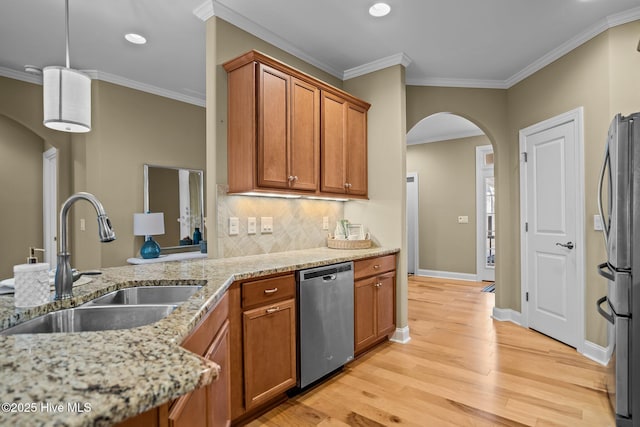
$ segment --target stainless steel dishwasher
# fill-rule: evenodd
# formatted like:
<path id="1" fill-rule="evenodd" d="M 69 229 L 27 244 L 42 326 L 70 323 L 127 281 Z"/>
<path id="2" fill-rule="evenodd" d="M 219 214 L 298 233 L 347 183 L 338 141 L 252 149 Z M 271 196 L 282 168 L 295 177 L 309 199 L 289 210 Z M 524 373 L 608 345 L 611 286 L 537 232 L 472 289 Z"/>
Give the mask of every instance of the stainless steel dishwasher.
<path id="1" fill-rule="evenodd" d="M 339 368 L 354 358 L 354 281 L 353 262 L 348 262 L 298 271 L 296 276 L 298 292 L 298 334 L 299 344 L 298 387 L 301 389 Z"/>

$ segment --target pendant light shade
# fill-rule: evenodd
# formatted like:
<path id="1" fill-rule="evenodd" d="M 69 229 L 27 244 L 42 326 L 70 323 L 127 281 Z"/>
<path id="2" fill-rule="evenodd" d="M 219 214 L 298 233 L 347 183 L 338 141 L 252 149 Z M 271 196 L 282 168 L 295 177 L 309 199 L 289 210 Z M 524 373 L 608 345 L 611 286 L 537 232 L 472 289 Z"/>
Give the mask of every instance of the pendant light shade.
<path id="1" fill-rule="evenodd" d="M 56 66 L 50 66 L 43 69 L 44 125 L 55 130 L 78 133 L 89 132 L 91 128 L 91 78 L 78 71 L 68 68 Z"/>
<path id="2" fill-rule="evenodd" d="M 70 68 L 69 39 L 69 0 L 65 0 L 66 59 L 66 67 L 52 66 L 43 68 L 43 102 L 44 118 L 43 122 L 46 127 L 65 132 L 83 133 L 91 131 L 91 81 L 90 76 Z"/>

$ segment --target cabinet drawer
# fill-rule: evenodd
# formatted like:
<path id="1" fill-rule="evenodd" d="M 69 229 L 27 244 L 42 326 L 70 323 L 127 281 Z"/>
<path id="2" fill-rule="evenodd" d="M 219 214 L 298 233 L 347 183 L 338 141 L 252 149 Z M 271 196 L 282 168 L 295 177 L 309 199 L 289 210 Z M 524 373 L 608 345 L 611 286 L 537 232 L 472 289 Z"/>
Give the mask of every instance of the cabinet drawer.
<path id="1" fill-rule="evenodd" d="M 227 320 L 229 311 L 228 295 L 225 291 L 225 294 L 217 304 L 194 329 L 192 333 L 182 342 L 181 346 L 190 351 L 199 355 L 204 356 L 205 352 L 223 324 Z"/>
<path id="2" fill-rule="evenodd" d="M 272 302 L 295 297 L 295 279 L 293 273 L 289 275 L 274 277 L 242 283 L 242 307 L 246 308 L 259 305 L 267 305 Z"/>
<path id="3" fill-rule="evenodd" d="M 394 270 L 396 269 L 396 259 L 395 255 L 390 255 L 386 256 L 356 261 L 354 263 L 354 279 L 357 280 L 366 277 Z"/>

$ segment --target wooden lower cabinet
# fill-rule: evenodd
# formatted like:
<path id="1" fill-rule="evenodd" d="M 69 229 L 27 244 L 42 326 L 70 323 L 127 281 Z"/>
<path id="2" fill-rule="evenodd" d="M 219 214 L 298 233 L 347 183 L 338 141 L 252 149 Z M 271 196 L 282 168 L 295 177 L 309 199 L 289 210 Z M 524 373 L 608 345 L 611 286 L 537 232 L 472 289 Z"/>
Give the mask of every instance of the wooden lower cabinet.
<path id="1" fill-rule="evenodd" d="M 267 402 L 273 397 L 295 386 L 297 381 L 296 348 L 296 314 L 295 299 L 291 299 L 243 312 L 244 381 L 245 391 L 245 404 L 247 411 Z"/>
<path id="2" fill-rule="evenodd" d="M 354 286 L 354 351 L 356 355 L 368 349 L 375 344 L 387 338 L 395 329 L 395 270 L 382 274 L 355 281 Z"/>
<path id="3" fill-rule="evenodd" d="M 230 425 L 229 393 L 230 381 L 230 351 L 228 309 L 228 298 L 225 296 L 214 310 L 209 313 L 189 337 L 183 342 L 183 347 L 202 355 L 220 366 L 220 375 L 216 380 L 207 386 L 197 389 L 192 392 L 177 399 L 171 406 L 169 412 L 169 427 L 224 427 Z"/>

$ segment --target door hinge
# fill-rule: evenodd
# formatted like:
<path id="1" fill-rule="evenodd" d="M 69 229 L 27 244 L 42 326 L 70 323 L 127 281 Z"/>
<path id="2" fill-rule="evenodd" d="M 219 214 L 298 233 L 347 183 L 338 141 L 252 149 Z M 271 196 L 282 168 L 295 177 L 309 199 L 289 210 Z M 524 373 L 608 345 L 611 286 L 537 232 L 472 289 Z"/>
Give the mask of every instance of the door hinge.
<path id="1" fill-rule="evenodd" d="M 525 222 L 525 232 L 528 232 L 528 222 Z"/>
<path id="2" fill-rule="evenodd" d="M 523 152 L 522 155 L 523 159 L 524 160 L 522 161 L 526 163 L 528 160 L 528 154 L 527 152 Z"/>
<path id="3" fill-rule="evenodd" d="M 525 295 L 525 299 L 528 303 L 529 299 L 529 292 L 526 292 Z"/>

